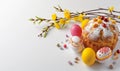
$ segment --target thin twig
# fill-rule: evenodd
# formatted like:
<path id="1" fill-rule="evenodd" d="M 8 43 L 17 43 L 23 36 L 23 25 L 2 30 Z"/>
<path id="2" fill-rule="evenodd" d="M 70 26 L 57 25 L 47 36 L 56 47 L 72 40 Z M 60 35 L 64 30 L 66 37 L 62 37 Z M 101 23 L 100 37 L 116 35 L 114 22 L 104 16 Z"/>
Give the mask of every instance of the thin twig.
<path id="1" fill-rule="evenodd" d="M 53 27 L 54 23 L 50 23 L 52 24 L 48 26 L 43 30 L 42 31 L 38 36 L 39 37 L 46 37 L 47 34 L 51 27 Z"/>
<path id="2" fill-rule="evenodd" d="M 103 8 L 97 8 L 99 9 L 94 9 L 80 12 L 70 12 L 71 18 L 77 17 L 81 14 L 83 14 L 84 15 L 85 13 L 84 19 L 87 18 L 91 19 L 97 16 L 102 16 L 109 17 L 116 21 L 118 23 L 120 23 L 120 19 L 119 21 L 120 15 L 119 17 L 120 13 L 120 11 L 115 11 L 115 10 L 108 12 L 109 9 Z M 58 22 L 57 23 L 61 20 L 59 19 L 63 19 L 67 21 L 68 19 L 62 17 L 58 17 L 58 15 L 55 21 L 51 20 L 53 19 L 49 19 L 41 18 L 36 16 L 34 19 L 32 18 L 29 20 L 34 22 L 32 23 L 37 23 L 35 22 L 40 23 L 44 21 L 50 23 L 50 25 L 44 28 L 43 28 L 42 32 L 37 36 L 46 37 L 46 35 L 47 35 L 49 30 L 54 26 L 54 22 Z M 54 7 L 54 9 L 58 12 L 64 13 L 62 12 L 64 12 L 64 8 L 63 10 L 58 4 L 58 7 Z M 117 15 L 118 13 L 119 15 Z"/>

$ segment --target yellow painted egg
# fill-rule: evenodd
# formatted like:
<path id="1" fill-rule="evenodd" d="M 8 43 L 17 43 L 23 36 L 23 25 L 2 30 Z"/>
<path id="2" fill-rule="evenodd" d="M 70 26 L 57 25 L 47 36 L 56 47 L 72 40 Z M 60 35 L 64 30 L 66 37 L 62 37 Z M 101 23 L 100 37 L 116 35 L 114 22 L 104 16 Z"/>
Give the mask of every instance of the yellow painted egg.
<path id="1" fill-rule="evenodd" d="M 86 19 L 84 20 L 83 20 L 81 24 L 81 28 L 84 29 L 84 27 L 88 24 L 89 20 L 90 19 Z"/>
<path id="2" fill-rule="evenodd" d="M 86 65 L 90 66 L 94 64 L 96 59 L 95 55 L 95 51 L 91 48 L 88 47 L 84 49 L 82 53 L 82 60 Z"/>

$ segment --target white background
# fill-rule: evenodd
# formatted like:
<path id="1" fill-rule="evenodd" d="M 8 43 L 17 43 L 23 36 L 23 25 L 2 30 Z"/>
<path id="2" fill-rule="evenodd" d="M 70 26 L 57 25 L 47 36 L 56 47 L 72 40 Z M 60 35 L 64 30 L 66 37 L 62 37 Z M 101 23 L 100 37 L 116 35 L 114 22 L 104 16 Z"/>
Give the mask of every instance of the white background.
<path id="1" fill-rule="evenodd" d="M 74 55 L 71 54 L 70 51 L 63 51 L 59 50 L 56 46 L 56 43 L 64 40 L 66 33 L 70 32 L 69 31 L 68 29 L 62 30 L 58 30 L 54 29 L 50 31 L 49 35 L 45 39 L 37 37 L 40 31 L 43 26 L 35 25 L 34 25 L 27 19 L 34 17 L 34 16 L 38 16 L 46 18 L 50 18 L 51 14 L 55 12 L 54 8 L 53 10 L 53 6 L 55 6 L 59 5 L 63 8 L 66 8 L 72 11 L 79 11 L 97 8 L 102 7 L 108 8 L 110 6 L 115 6 L 116 11 L 117 10 L 120 10 L 120 1 L 118 0 L 0 0 L 0 71 L 105 71 L 109 70 L 108 68 L 102 65 L 97 65 L 97 64 L 91 67 L 87 67 L 86 64 L 85 66 L 81 60 L 79 64 L 75 64 L 74 66 L 71 66 L 66 62 L 73 59 Z M 115 71 L 119 71 L 120 69 L 119 67 L 120 63 L 120 61 L 118 61 L 119 63 L 117 63 L 117 64 L 113 70 Z"/>

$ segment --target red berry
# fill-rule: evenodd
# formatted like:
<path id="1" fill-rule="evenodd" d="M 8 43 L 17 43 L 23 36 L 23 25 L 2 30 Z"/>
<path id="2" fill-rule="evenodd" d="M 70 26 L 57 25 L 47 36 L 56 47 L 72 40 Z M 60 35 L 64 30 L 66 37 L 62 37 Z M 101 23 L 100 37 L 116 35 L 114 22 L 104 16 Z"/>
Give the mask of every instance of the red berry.
<path id="1" fill-rule="evenodd" d="M 64 44 L 64 48 L 67 48 L 67 46 L 68 45 Z"/>
<path id="2" fill-rule="evenodd" d="M 120 50 L 118 48 L 117 53 L 120 53 Z"/>
<path id="3" fill-rule="evenodd" d="M 101 20 L 104 20 L 106 18 L 103 16 L 101 16 Z"/>
<path id="4" fill-rule="evenodd" d="M 103 25 L 102 25 L 105 29 L 107 27 L 106 24 L 103 23 Z"/>
<path id="5" fill-rule="evenodd" d="M 108 18 L 105 18 L 104 20 L 105 22 L 109 22 Z"/>

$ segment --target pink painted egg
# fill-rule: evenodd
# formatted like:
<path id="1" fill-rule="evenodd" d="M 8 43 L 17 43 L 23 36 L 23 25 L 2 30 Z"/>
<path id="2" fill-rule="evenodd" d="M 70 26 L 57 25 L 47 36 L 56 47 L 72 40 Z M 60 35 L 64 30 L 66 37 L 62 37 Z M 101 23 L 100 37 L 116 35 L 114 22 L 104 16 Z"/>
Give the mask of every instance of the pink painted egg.
<path id="1" fill-rule="evenodd" d="M 72 25 L 72 26 L 70 30 L 72 36 L 76 36 L 80 37 L 82 33 L 82 30 L 80 26 L 76 24 Z"/>

